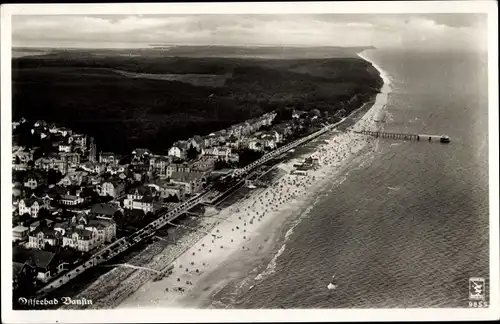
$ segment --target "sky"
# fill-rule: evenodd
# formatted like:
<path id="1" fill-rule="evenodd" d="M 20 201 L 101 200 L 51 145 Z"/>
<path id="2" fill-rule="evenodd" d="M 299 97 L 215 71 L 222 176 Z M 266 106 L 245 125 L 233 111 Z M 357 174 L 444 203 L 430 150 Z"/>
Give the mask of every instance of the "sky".
<path id="1" fill-rule="evenodd" d="M 149 44 L 222 45 L 270 45 L 293 46 L 374 46 L 378 48 L 429 49 L 474 49 L 485 50 L 487 46 L 487 14 L 452 14 L 289 14 L 277 15 L 273 14 L 247 15 L 236 14 L 200 15 L 58 15 L 49 16 L 29 15 L 12 16 L 12 46 L 83 47 L 143 47 Z"/>

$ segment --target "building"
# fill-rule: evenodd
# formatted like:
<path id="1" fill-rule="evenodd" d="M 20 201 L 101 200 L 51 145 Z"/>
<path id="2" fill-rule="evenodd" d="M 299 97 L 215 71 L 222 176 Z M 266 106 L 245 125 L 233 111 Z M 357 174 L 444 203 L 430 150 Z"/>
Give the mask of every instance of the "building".
<path id="1" fill-rule="evenodd" d="M 145 186 L 137 188 L 127 195 L 127 197 L 124 201 L 124 209 L 136 209 L 143 210 L 144 213 L 156 211 L 159 207 L 157 193 L 153 188 Z"/>
<path id="2" fill-rule="evenodd" d="M 207 179 L 205 173 L 197 172 L 173 172 L 170 178 L 170 182 L 174 184 L 178 184 L 183 185 L 185 189 L 184 188 L 185 194 L 191 195 L 201 190 L 206 183 Z"/>
<path id="3" fill-rule="evenodd" d="M 48 219 L 44 221 L 42 221 L 38 220 L 34 222 L 29 225 L 29 231 L 30 233 L 34 231 L 40 226 L 42 222 L 44 222 L 46 223 L 46 227 L 49 227 L 49 229 L 54 222 L 52 220 L 48 220 Z"/>
<path id="4" fill-rule="evenodd" d="M 85 151 L 87 146 L 87 137 L 86 135 L 78 134 L 72 134 L 68 139 L 68 143 L 80 148 L 83 151 Z M 91 138 L 91 145 L 93 142 L 93 138 Z"/>
<path id="5" fill-rule="evenodd" d="M 18 205 L 20 215 L 27 214 L 34 218 L 38 217 L 38 212 L 39 214 L 40 209 L 44 208 L 48 210 L 49 208 L 49 200 L 47 199 L 33 198 L 27 198 L 20 200 L 20 201 Z"/>
<path id="6" fill-rule="evenodd" d="M 115 175 L 125 173 L 127 170 L 128 165 L 108 165 L 106 168 L 106 172 L 110 173 L 111 175 Z"/>
<path id="7" fill-rule="evenodd" d="M 166 177 L 171 177 L 173 172 L 190 172 L 191 170 L 191 165 L 186 162 L 181 162 L 183 163 L 172 163 L 167 166 L 166 169 L 165 173 Z"/>
<path id="8" fill-rule="evenodd" d="M 173 195 L 176 196 L 179 200 L 183 197 L 185 192 L 185 187 L 183 186 L 184 185 L 171 183 L 167 181 L 158 181 L 154 184 L 149 184 L 148 186 L 154 187 L 160 194 L 161 199 L 162 198 L 167 198 Z"/>
<path id="9" fill-rule="evenodd" d="M 81 161 L 81 157 L 80 154 L 75 152 L 71 153 L 63 153 L 65 152 L 61 153 L 58 155 L 62 158 L 61 159 L 65 160 L 68 166 L 75 166 L 79 165 Z"/>
<path id="10" fill-rule="evenodd" d="M 94 138 L 92 136 L 90 139 L 89 156 L 89 161 L 92 162 L 96 162 L 96 156 L 97 152 L 96 145 L 94 142 Z M 87 147 L 85 146 L 87 145 L 83 145 L 83 148 Z"/>
<path id="11" fill-rule="evenodd" d="M 167 166 L 171 163 L 172 157 L 170 156 L 153 156 L 150 160 L 150 166 L 153 171 L 156 172 L 157 175 L 161 177 L 166 177 L 167 172 L 166 171 Z"/>
<path id="12" fill-rule="evenodd" d="M 46 185 L 46 180 L 44 176 L 43 176 L 38 172 L 29 172 L 24 178 L 24 186 L 33 190 L 42 185 Z"/>
<path id="13" fill-rule="evenodd" d="M 13 150 L 12 157 L 13 155 L 13 164 L 27 164 L 28 162 L 33 160 L 33 150 L 30 150 L 23 147 L 17 147 L 17 149 Z"/>
<path id="14" fill-rule="evenodd" d="M 71 153 L 72 149 L 72 146 L 68 144 L 60 144 L 58 147 L 58 151 L 60 152 Z"/>
<path id="15" fill-rule="evenodd" d="M 86 222 L 84 226 L 86 230 L 93 231 L 97 231 L 97 239 L 100 244 L 112 242 L 116 237 L 116 222 L 112 219 L 97 218 L 95 219 L 91 219 Z"/>
<path id="16" fill-rule="evenodd" d="M 68 246 L 82 252 L 87 252 L 91 251 L 96 248 L 101 244 L 98 237 L 98 232 L 96 229 L 90 230 L 83 228 L 77 227 L 79 228 L 69 228 L 66 232 L 64 236 L 62 236 L 62 247 Z"/>
<path id="17" fill-rule="evenodd" d="M 61 172 L 62 174 L 66 174 L 67 170 L 67 164 L 65 160 L 60 158 L 60 156 L 56 155 L 50 155 L 52 156 L 42 157 L 40 158 L 35 161 L 35 167 L 37 168 L 45 171 L 54 170 Z"/>
<path id="18" fill-rule="evenodd" d="M 119 161 L 119 160 L 115 154 L 111 152 L 100 152 L 99 157 L 99 161 L 100 163 L 104 163 L 110 165 L 117 165 Z"/>
<path id="19" fill-rule="evenodd" d="M 75 171 L 69 173 L 58 182 L 58 185 L 67 187 L 70 186 L 81 186 L 83 182 L 86 182 L 88 177 L 88 173 L 85 171 Z"/>
<path id="20" fill-rule="evenodd" d="M 90 213 L 95 216 L 98 217 L 112 218 L 115 214 L 116 212 L 120 211 L 120 208 L 108 203 L 100 203 L 92 206 L 91 209 Z"/>
<path id="21" fill-rule="evenodd" d="M 258 139 L 250 139 L 248 143 L 248 148 L 255 151 L 263 151 L 264 149 L 264 143 L 262 140 Z"/>
<path id="22" fill-rule="evenodd" d="M 39 225 L 34 231 L 29 234 L 28 247 L 34 249 L 43 249 L 47 243 L 52 246 L 56 246 L 60 245 L 61 241 L 61 236 L 59 232 L 53 229 L 43 225 Z"/>
<path id="23" fill-rule="evenodd" d="M 86 171 L 97 175 L 100 175 L 104 173 L 106 169 L 106 165 L 104 163 L 100 163 L 88 161 L 80 165 L 81 168 Z"/>
<path id="24" fill-rule="evenodd" d="M 111 181 L 106 181 L 101 184 L 101 185 L 97 187 L 97 192 L 98 192 L 100 196 L 110 196 L 114 198 L 116 198 L 124 194 L 125 192 L 125 182 L 120 180 L 109 180 Z"/>
<path id="25" fill-rule="evenodd" d="M 24 241 L 28 238 L 29 228 L 21 225 L 17 226 L 12 229 L 12 240 L 15 242 L 20 241 Z"/>
<path id="26" fill-rule="evenodd" d="M 148 162 L 149 164 L 149 159 L 153 156 L 152 152 L 148 149 L 142 148 L 136 148 L 136 149 L 132 151 L 132 162 L 135 163 L 139 163 Z"/>
<path id="27" fill-rule="evenodd" d="M 173 156 L 178 158 L 181 159 L 185 159 L 188 147 L 186 141 L 179 141 L 175 143 L 174 144 L 169 150 L 168 153 L 169 156 Z"/>
<path id="28" fill-rule="evenodd" d="M 45 283 L 57 276 L 60 272 L 64 270 L 68 263 L 61 259 L 56 253 L 40 250 L 29 250 L 19 246 L 13 248 L 13 260 L 14 270 L 13 275 L 18 276 L 26 275 L 33 276 L 33 278 L 41 281 Z"/>
<path id="29" fill-rule="evenodd" d="M 73 195 L 65 194 L 67 195 L 62 195 L 59 201 L 60 204 L 67 206 L 74 206 L 83 204 L 85 201 L 86 200 L 78 195 Z"/>
<path id="30" fill-rule="evenodd" d="M 218 157 L 214 155 L 206 155 L 199 157 L 197 160 L 192 163 L 189 171 L 198 172 L 207 172 L 213 170 L 215 162 L 218 160 Z"/>

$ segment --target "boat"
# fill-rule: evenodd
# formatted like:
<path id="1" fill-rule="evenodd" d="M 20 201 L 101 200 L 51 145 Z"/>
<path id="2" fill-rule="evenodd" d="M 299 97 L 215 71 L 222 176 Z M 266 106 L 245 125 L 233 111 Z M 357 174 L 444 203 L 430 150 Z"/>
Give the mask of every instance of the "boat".
<path id="1" fill-rule="evenodd" d="M 334 284 L 335 279 L 335 275 L 333 275 L 331 281 L 327 286 L 328 291 L 329 290 L 333 290 L 337 288 L 337 285 Z"/>
<path id="2" fill-rule="evenodd" d="M 446 135 L 442 135 L 440 138 L 440 142 L 443 143 L 449 143 L 450 141 L 450 140 L 449 136 Z"/>

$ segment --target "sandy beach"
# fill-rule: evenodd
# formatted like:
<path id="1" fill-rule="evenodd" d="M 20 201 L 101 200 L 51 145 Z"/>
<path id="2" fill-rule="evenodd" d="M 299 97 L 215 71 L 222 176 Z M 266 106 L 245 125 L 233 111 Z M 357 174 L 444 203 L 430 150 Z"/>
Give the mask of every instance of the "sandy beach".
<path id="1" fill-rule="evenodd" d="M 319 169 L 307 171 L 307 175 L 291 175 L 295 163 L 302 162 L 303 158 L 294 159 L 277 166 L 286 174 L 267 188 L 255 189 L 253 193 L 243 200 L 219 212 L 219 218 L 212 230 L 176 259 L 170 276 L 158 281 L 148 281 L 119 304 L 118 308 L 143 307 L 182 308 L 199 307 L 212 295 L 219 291 L 230 279 L 229 275 L 226 280 L 216 279 L 216 283 L 210 279 L 219 266 L 235 255 L 254 255 L 267 250 L 273 240 L 271 229 L 289 217 L 301 212 L 320 191 L 329 182 L 341 171 L 343 167 L 361 151 L 371 139 L 349 132 L 339 132 L 333 131 L 329 139 L 312 154 L 307 154 L 319 160 Z M 375 115 L 384 108 L 390 88 L 387 74 L 375 64 L 384 80 L 384 86 L 372 108 L 350 129 L 374 129 L 378 127 L 373 120 Z M 271 263 L 261 276 L 271 271 L 273 267 Z"/>

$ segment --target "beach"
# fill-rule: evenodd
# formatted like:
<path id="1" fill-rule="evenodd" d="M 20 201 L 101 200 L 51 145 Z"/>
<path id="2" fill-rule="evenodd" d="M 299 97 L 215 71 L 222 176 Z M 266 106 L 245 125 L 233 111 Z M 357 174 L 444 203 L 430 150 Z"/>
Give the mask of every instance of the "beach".
<path id="1" fill-rule="evenodd" d="M 232 278 L 230 273 L 224 275 L 225 279 L 220 279 L 220 266 L 229 260 L 248 257 L 250 259 L 269 250 L 278 234 L 276 230 L 287 220 L 303 212 L 321 192 L 323 188 L 334 180 L 369 142 L 375 140 L 348 131 L 344 132 L 332 131 L 328 139 L 313 153 L 303 157 L 293 159 L 277 166 L 284 175 L 266 188 L 255 189 L 249 196 L 235 204 L 218 212 L 216 220 L 209 221 L 201 228 L 206 230 L 213 226 L 209 233 L 204 234 L 188 249 L 180 254 L 172 264 L 172 274 L 158 281 L 151 280 L 151 275 L 142 286 L 128 296 L 125 294 L 109 296 L 106 305 L 112 303 L 119 308 L 151 307 L 172 308 L 181 308 L 202 307 L 208 304 L 211 296 L 221 290 Z M 374 104 L 350 130 L 370 129 L 374 130 L 378 127 L 374 120 L 374 116 L 384 109 L 390 89 L 390 81 L 385 71 L 375 65 L 384 81 L 384 85 Z M 294 164 L 302 162 L 308 156 L 316 158 L 320 164 L 316 169 L 307 171 L 307 175 L 296 175 L 291 173 Z M 274 271 L 272 260 L 265 270 L 257 275 L 256 279 Z M 158 260 L 153 260 L 150 264 L 144 266 L 159 269 L 167 267 L 165 263 L 160 268 Z M 144 275 L 144 270 L 134 270 Z M 280 256 L 281 249 L 273 260 Z M 162 259 L 161 254 L 155 259 Z"/>

